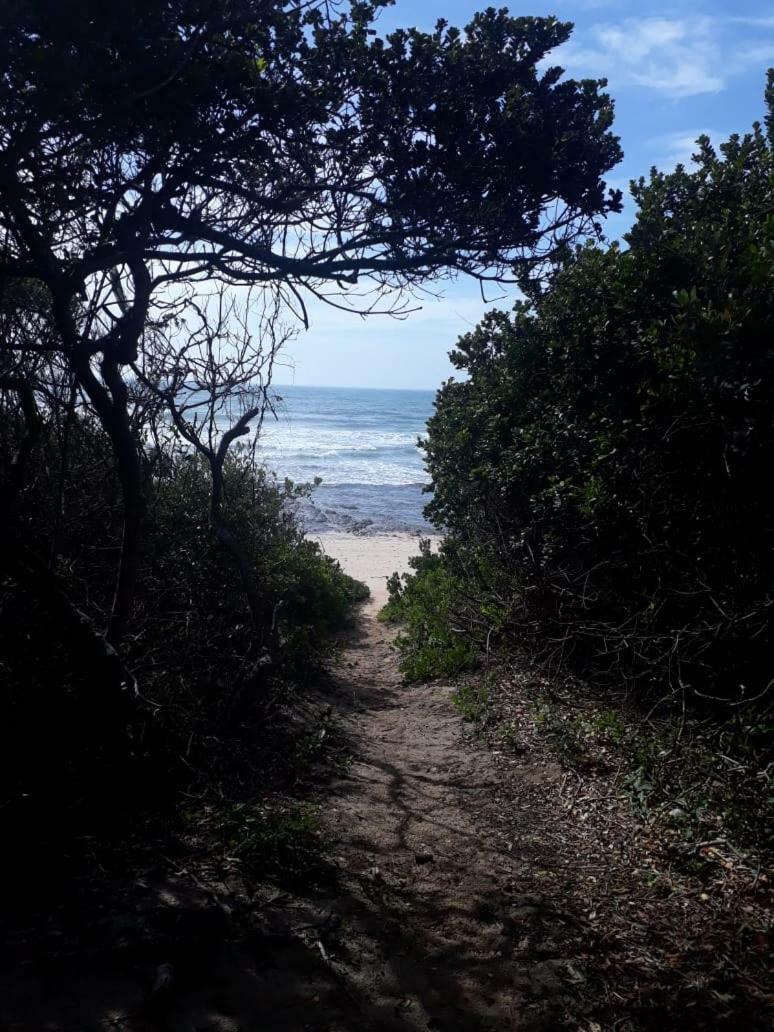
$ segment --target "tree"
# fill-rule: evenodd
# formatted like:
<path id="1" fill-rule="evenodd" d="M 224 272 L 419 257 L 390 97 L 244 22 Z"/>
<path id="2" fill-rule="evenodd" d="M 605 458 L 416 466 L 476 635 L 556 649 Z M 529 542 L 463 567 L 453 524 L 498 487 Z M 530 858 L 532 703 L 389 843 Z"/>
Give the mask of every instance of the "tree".
<path id="1" fill-rule="evenodd" d="M 431 35 L 411 29 L 380 39 L 372 27 L 378 4 L 356 2 L 342 6 L 293 0 L 129 0 L 118 8 L 93 0 L 8 0 L 0 28 L 0 280 L 34 280 L 49 293 L 55 339 L 24 345 L 23 354 L 56 349 L 109 435 L 116 455 L 124 502 L 124 538 L 109 637 L 118 642 L 126 625 L 136 575 L 143 502 L 142 472 L 124 372 L 142 353 L 148 328 L 171 320 L 187 302 L 186 288 L 210 281 L 263 288 L 278 295 L 305 318 L 305 293 L 370 311 L 384 292 L 403 291 L 449 270 L 497 280 L 538 261 L 551 261 L 576 234 L 592 229 L 594 217 L 617 208 L 620 196 L 606 192 L 601 178 L 621 156 L 610 130 L 613 106 L 597 81 L 562 81 L 560 69 L 537 70 L 547 53 L 567 39 L 571 27 L 554 19 L 516 18 L 492 9 L 475 17 L 463 34 L 441 22 Z"/>

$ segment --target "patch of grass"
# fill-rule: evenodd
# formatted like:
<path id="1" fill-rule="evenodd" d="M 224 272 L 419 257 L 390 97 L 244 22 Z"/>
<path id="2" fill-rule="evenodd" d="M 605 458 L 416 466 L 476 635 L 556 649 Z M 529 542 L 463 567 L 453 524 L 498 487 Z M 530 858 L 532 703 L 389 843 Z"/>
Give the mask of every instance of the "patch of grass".
<path id="1" fill-rule="evenodd" d="M 624 740 L 626 733 L 626 727 L 620 715 L 613 710 L 603 710 L 592 717 L 590 723 L 591 727 L 597 736 L 608 740 L 616 744 L 621 744 Z"/>
<path id="2" fill-rule="evenodd" d="M 721 728 L 711 721 L 686 720 L 670 711 L 656 720 L 627 719 L 626 712 L 589 706 L 579 712 L 543 698 L 532 703 L 531 712 L 536 725 L 546 734 L 562 762 L 574 769 L 618 772 L 620 784 L 634 809 L 644 821 L 665 827 L 675 839 L 687 843 L 710 839 L 726 840 L 739 849 L 770 855 L 774 832 L 774 727 L 770 709 L 756 715 L 736 714 Z"/>
<path id="3" fill-rule="evenodd" d="M 413 647 L 407 637 L 399 636 L 395 642 L 397 648 L 403 652 L 400 668 L 406 680 L 410 682 L 420 682 L 456 676 L 474 665 L 474 655 L 467 643 L 442 641 L 438 642 L 430 641 L 418 648 Z"/>
<path id="4" fill-rule="evenodd" d="M 521 749 L 518 729 L 511 723 L 504 723 L 498 730 L 498 736 L 501 743 L 508 748 L 515 750 Z"/>
<path id="5" fill-rule="evenodd" d="M 452 701 L 465 720 L 475 723 L 479 723 L 485 718 L 489 699 L 489 691 L 487 683 L 467 683 L 459 686 L 452 694 Z"/>
<path id="6" fill-rule="evenodd" d="M 322 869 L 323 853 L 319 830 L 319 819 L 315 808 L 308 804 L 293 802 L 272 806 L 262 803 L 240 803 L 228 804 L 218 812 L 213 828 L 216 838 L 229 855 L 238 859 L 250 875 L 270 879 L 280 883 L 306 882 Z"/>
<path id="7" fill-rule="evenodd" d="M 588 710 L 570 713 L 549 701 L 540 701 L 533 704 L 532 711 L 536 724 L 550 736 L 558 753 L 571 765 L 581 763 L 585 766 L 607 767 L 609 763 L 610 754 L 623 745 L 627 736 L 627 728 L 621 716 L 613 710 Z"/>

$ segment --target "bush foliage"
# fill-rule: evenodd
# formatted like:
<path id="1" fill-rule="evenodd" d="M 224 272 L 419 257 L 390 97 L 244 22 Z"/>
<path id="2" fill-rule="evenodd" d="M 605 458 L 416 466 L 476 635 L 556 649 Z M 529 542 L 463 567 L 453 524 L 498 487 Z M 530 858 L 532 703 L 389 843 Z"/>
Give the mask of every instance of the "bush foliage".
<path id="1" fill-rule="evenodd" d="M 415 574 L 399 576 L 396 572 L 388 581 L 388 602 L 379 615 L 384 621 L 404 623 L 406 631 L 396 636 L 395 643 L 402 653 L 402 671 L 408 680 L 419 681 L 440 676 L 452 676 L 471 666 L 475 659 L 475 652 L 470 643 L 453 627 L 455 604 L 463 587 L 439 555 L 432 553 L 430 539 L 420 541 L 420 554 L 408 561 Z"/>
<path id="2" fill-rule="evenodd" d="M 418 674 L 415 657 L 433 636 L 445 654 L 431 665 L 440 673 L 463 637 L 470 648 L 528 640 L 554 662 L 564 662 L 608 685 L 739 702 L 764 694 L 772 681 L 773 508 L 766 484 L 774 459 L 774 155 L 771 138 L 757 125 L 749 136 L 732 136 L 717 152 L 701 138 L 694 165 L 631 184 L 639 213 L 624 246 L 581 246 L 545 292 L 534 292 L 510 314 L 493 313 L 459 342 L 451 360 L 468 378 L 441 388 L 425 447 L 434 495 L 426 511 L 446 536 L 441 559 L 421 561 L 415 579 L 400 589 L 400 605 L 410 622 L 403 647 L 410 675 Z"/>
<path id="3" fill-rule="evenodd" d="M 262 603 L 262 618 L 256 628 L 233 556 L 221 548 L 208 523 L 210 476 L 203 459 L 188 451 L 147 449 L 144 473 L 146 499 L 142 556 L 133 614 L 123 646 L 123 661 L 136 681 L 138 695 L 123 708 L 46 604 L 47 584 L 12 569 L 0 580 L 0 680 L 2 691 L 0 744 L 6 822 L 51 822 L 50 834 L 81 821 L 111 823 L 105 803 L 120 821 L 126 806 L 146 808 L 174 796 L 174 790 L 216 769 L 219 782 L 239 774 L 238 752 L 252 753 L 251 764 L 261 764 L 257 740 L 270 712 L 318 677 L 332 634 L 344 627 L 369 589 L 351 578 L 313 542 L 306 540 L 293 515 L 293 501 L 302 489 L 276 483 L 242 451 L 226 463 L 224 514 L 250 560 Z M 46 420 L 12 526 L 13 538 L 36 555 L 50 557 L 52 580 L 91 627 L 105 626 L 110 611 L 116 554 L 121 541 L 122 507 L 110 442 L 92 420 L 73 414 L 64 448 L 54 420 Z M 4 474 L 16 449 L 18 430 L 11 410 L 0 423 Z"/>

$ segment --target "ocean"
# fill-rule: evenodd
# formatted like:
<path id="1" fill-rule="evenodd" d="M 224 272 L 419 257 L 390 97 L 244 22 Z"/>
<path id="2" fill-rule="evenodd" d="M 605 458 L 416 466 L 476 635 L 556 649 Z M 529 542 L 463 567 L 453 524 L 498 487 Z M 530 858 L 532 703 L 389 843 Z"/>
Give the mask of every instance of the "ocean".
<path id="1" fill-rule="evenodd" d="M 431 529 L 421 513 L 429 497 L 423 490 L 428 481 L 417 440 L 426 433 L 426 421 L 431 414 L 435 391 L 422 391 L 288 386 L 275 386 L 277 420 L 267 413 L 259 441 L 258 458 L 280 478 L 304 484 L 319 477 L 323 482 L 313 490 L 311 500 L 301 502 L 297 510 L 307 532 L 344 531 L 367 534 L 401 531 L 427 531 Z"/>

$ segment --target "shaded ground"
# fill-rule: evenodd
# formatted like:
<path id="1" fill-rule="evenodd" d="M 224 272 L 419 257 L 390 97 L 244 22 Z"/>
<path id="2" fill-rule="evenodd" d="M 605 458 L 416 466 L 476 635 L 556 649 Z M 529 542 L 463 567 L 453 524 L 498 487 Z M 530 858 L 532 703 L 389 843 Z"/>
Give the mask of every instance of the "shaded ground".
<path id="1" fill-rule="evenodd" d="M 437 684 L 406 687 L 400 683 L 388 630 L 371 621 L 343 658 L 339 683 L 343 702 L 349 702 L 348 724 L 359 751 L 348 778 L 337 785 L 331 797 L 329 821 L 348 894 L 335 902 L 342 920 L 337 933 L 325 947 L 363 1016 L 347 1028 L 463 1030 L 556 1027 L 566 998 L 583 977 L 577 966 L 571 933 L 578 920 L 569 910 L 557 914 L 547 903 L 524 855 L 515 855 L 486 819 L 497 783 L 492 754 L 480 744 L 465 741 L 459 717 L 450 701 L 451 688 Z M 545 777 L 545 768 L 524 772 L 524 778 Z M 558 931 L 564 941 L 561 947 L 551 936 Z"/>
<path id="2" fill-rule="evenodd" d="M 23 1032 L 119 1029 L 176 1032 L 373 1032 L 551 1029 L 761 1029 L 769 1027 L 761 985 L 748 985 L 739 969 L 740 950 L 767 949 L 767 943 L 734 938 L 745 919 L 740 913 L 727 928 L 728 965 L 718 966 L 712 920 L 698 896 L 642 881 L 635 826 L 612 796 L 601 796 L 598 807 L 579 807 L 580 792 L 529 729 L 506 750 L 493 750 L 466 732 L 444 685 L 403 687 L 387 630 L 368 614 L 339 660 L 334 697 L 354 756 L 350 769 L 323 792 L 324 835 L 334 872 L 325 889 L 295 893 L 250 884 L 235 868 L 204 871 L 174 859 L 95 898 L 90 883 L 76 888 L 70 902 L 50 914 L 50 959 L 27 962 L 23 928 L 6 942 L 0 986 L 0 1031 Z"/>

